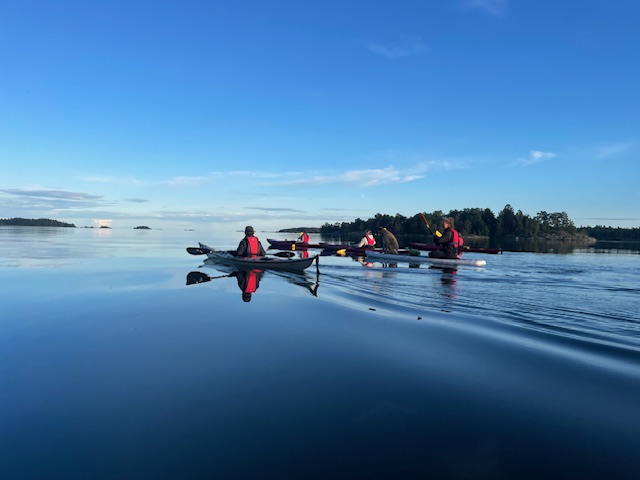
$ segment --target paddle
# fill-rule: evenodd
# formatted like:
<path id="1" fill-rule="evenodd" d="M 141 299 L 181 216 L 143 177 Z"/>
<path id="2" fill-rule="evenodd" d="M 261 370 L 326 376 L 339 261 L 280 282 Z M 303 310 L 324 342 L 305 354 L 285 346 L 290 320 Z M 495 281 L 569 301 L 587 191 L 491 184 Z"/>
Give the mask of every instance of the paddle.
<path id="1" fill-rule="evenodd" d="M 196 247 L 187 247 L 186 249 L 189 254 L 194 255 L 204 255 L 212 250 L 207 249 L 204 249 Z"/>
<path id="2" fill-rule="evenodd" d="M 272 255 L 285 258 L 291 258 L 295 256 L 295 253 L 291 251 L 282 251 L 272 254 Z"/>
<path id="3" fill-rule="evenodd" d="M 213 252 L 213 250 L 205 248 L 191 247 L 187 247 L 186 249 L 189 254 L 194 255 L 204 255 L 210 252 Z M 272 255 L 279 257 L 291 258 L 291 257 L 295 256 L 295 252 L 284 251 L 280 252 L 271 254 Z"/>
<path id="4" fill-rule="evenodd" d="M 426 227 L 431 231 L 432 231 L 431 227 L 426 218 L 422 212 L 420 212 L 419 215 L 421 218 Z M 434 232 L 436 236 L 441 237 L 442 235 L 436 228 L 436 231 Z"/>
<path id="5" fill-rule="evenodd" d="M 219 278 L 223 278 L 233 276 L 230 274 L 211 277 L 201 272 L 193 271 L 188 274 L 186 278 L 186 285 L 189 285 L 203 283 Z"/>

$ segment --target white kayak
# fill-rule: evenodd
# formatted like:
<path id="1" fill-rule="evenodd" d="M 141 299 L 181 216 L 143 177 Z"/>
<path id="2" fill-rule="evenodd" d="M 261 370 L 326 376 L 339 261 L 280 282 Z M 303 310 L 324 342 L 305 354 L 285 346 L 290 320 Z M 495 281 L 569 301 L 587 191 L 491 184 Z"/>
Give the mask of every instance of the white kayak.
<path id="1" fill-rule="evenodd" d="M 465 266 L 471 266 L 482 267 L 486 266 L 486 261 L 479 259 L 454 259 L 434 258 L 424 255 L 397 255 L 372 251 L 366 251 L 366 257 L 371 260 L 386 263 L 392 263 L 405 262 L 415 264 L 425 263 L 440 266 L 448 266 L 452 267 L 464 265 Z"/>

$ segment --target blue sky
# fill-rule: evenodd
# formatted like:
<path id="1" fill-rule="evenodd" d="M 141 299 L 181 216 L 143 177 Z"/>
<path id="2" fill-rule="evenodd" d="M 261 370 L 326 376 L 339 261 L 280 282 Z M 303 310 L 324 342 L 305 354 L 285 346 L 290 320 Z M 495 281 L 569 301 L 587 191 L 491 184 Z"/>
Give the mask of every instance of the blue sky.
<path id="1" fill-rule="evenodd" d="M 53 218 L 82 226 L 103 223 L 129 228 L 138 225 L 162 228 L 238 227 L 249 223 L 262 230 L 366 219 L 377 213 L 411 216 L 419 211 L 490 207 L 496 215 L 507 204 L 533 217 L 538 211 L 566 212 L 577 225 L 639 226 L 640 218 L 640 5 L 637 0 L 431 0 L 302 2 L 297 0 L 59 1 L 10 0 L 0 3 L 0 217 Z"/>

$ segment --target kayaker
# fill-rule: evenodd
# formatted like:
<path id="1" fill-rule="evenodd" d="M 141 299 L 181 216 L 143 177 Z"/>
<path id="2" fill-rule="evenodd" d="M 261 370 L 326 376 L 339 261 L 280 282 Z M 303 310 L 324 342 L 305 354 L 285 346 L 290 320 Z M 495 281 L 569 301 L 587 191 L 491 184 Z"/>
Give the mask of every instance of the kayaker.
<path id="1" fill-rule="evenodd" d="M 237 251 L 237 255 L 242 257 L 261 256 L 265 256 L 266 252 L 260 242 L 258 238 L 254 236 L 254 230 L 252 226 L 246 226 L 245 231 L 245 237 L 241 241 L 238 246 Z"/>
<path id="2" fill-rule="evenodd" d="M 458 233 L 454 227 L 454 221 L 453 217 L 445 217 L 442 223 L 443 230 L 440 236 L 437 233 L 433 235 L 433 242 L 440 246 L 440 250 L 430 251 L 429 253 L 429 257 L 434 258 L 439 258 L 458 259 L 458 248 L 460 245 L 460 238 Z"/>
<path id="3" fill-rule="evenodd" d="M 371 230 L 366 230 L 364 236 L 357 245 L 354 246 L 357 248 L 362 248 L 367 247 L 372 248 L 374 247 L 376 242 L 373 234 Z"/>
<path id="4" fill-rule="evenodd" d="M 298 242 L 309 243 L 309 240 L 310 238 L 306 231 L 302 231 L 300 234 L 300 235 L 297 240 Z"/>

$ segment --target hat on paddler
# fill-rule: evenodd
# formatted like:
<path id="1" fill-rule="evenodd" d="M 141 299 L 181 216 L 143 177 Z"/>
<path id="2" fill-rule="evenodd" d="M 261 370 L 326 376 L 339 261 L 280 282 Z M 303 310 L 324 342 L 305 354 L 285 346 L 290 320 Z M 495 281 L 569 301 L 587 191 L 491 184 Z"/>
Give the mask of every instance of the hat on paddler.
<path id="1" fill-rule="evenodd" d="M 251 226 L 246 226 L 245 231 L 245 235 L 253 235 L 254 233 L 254 228 Z"/>

